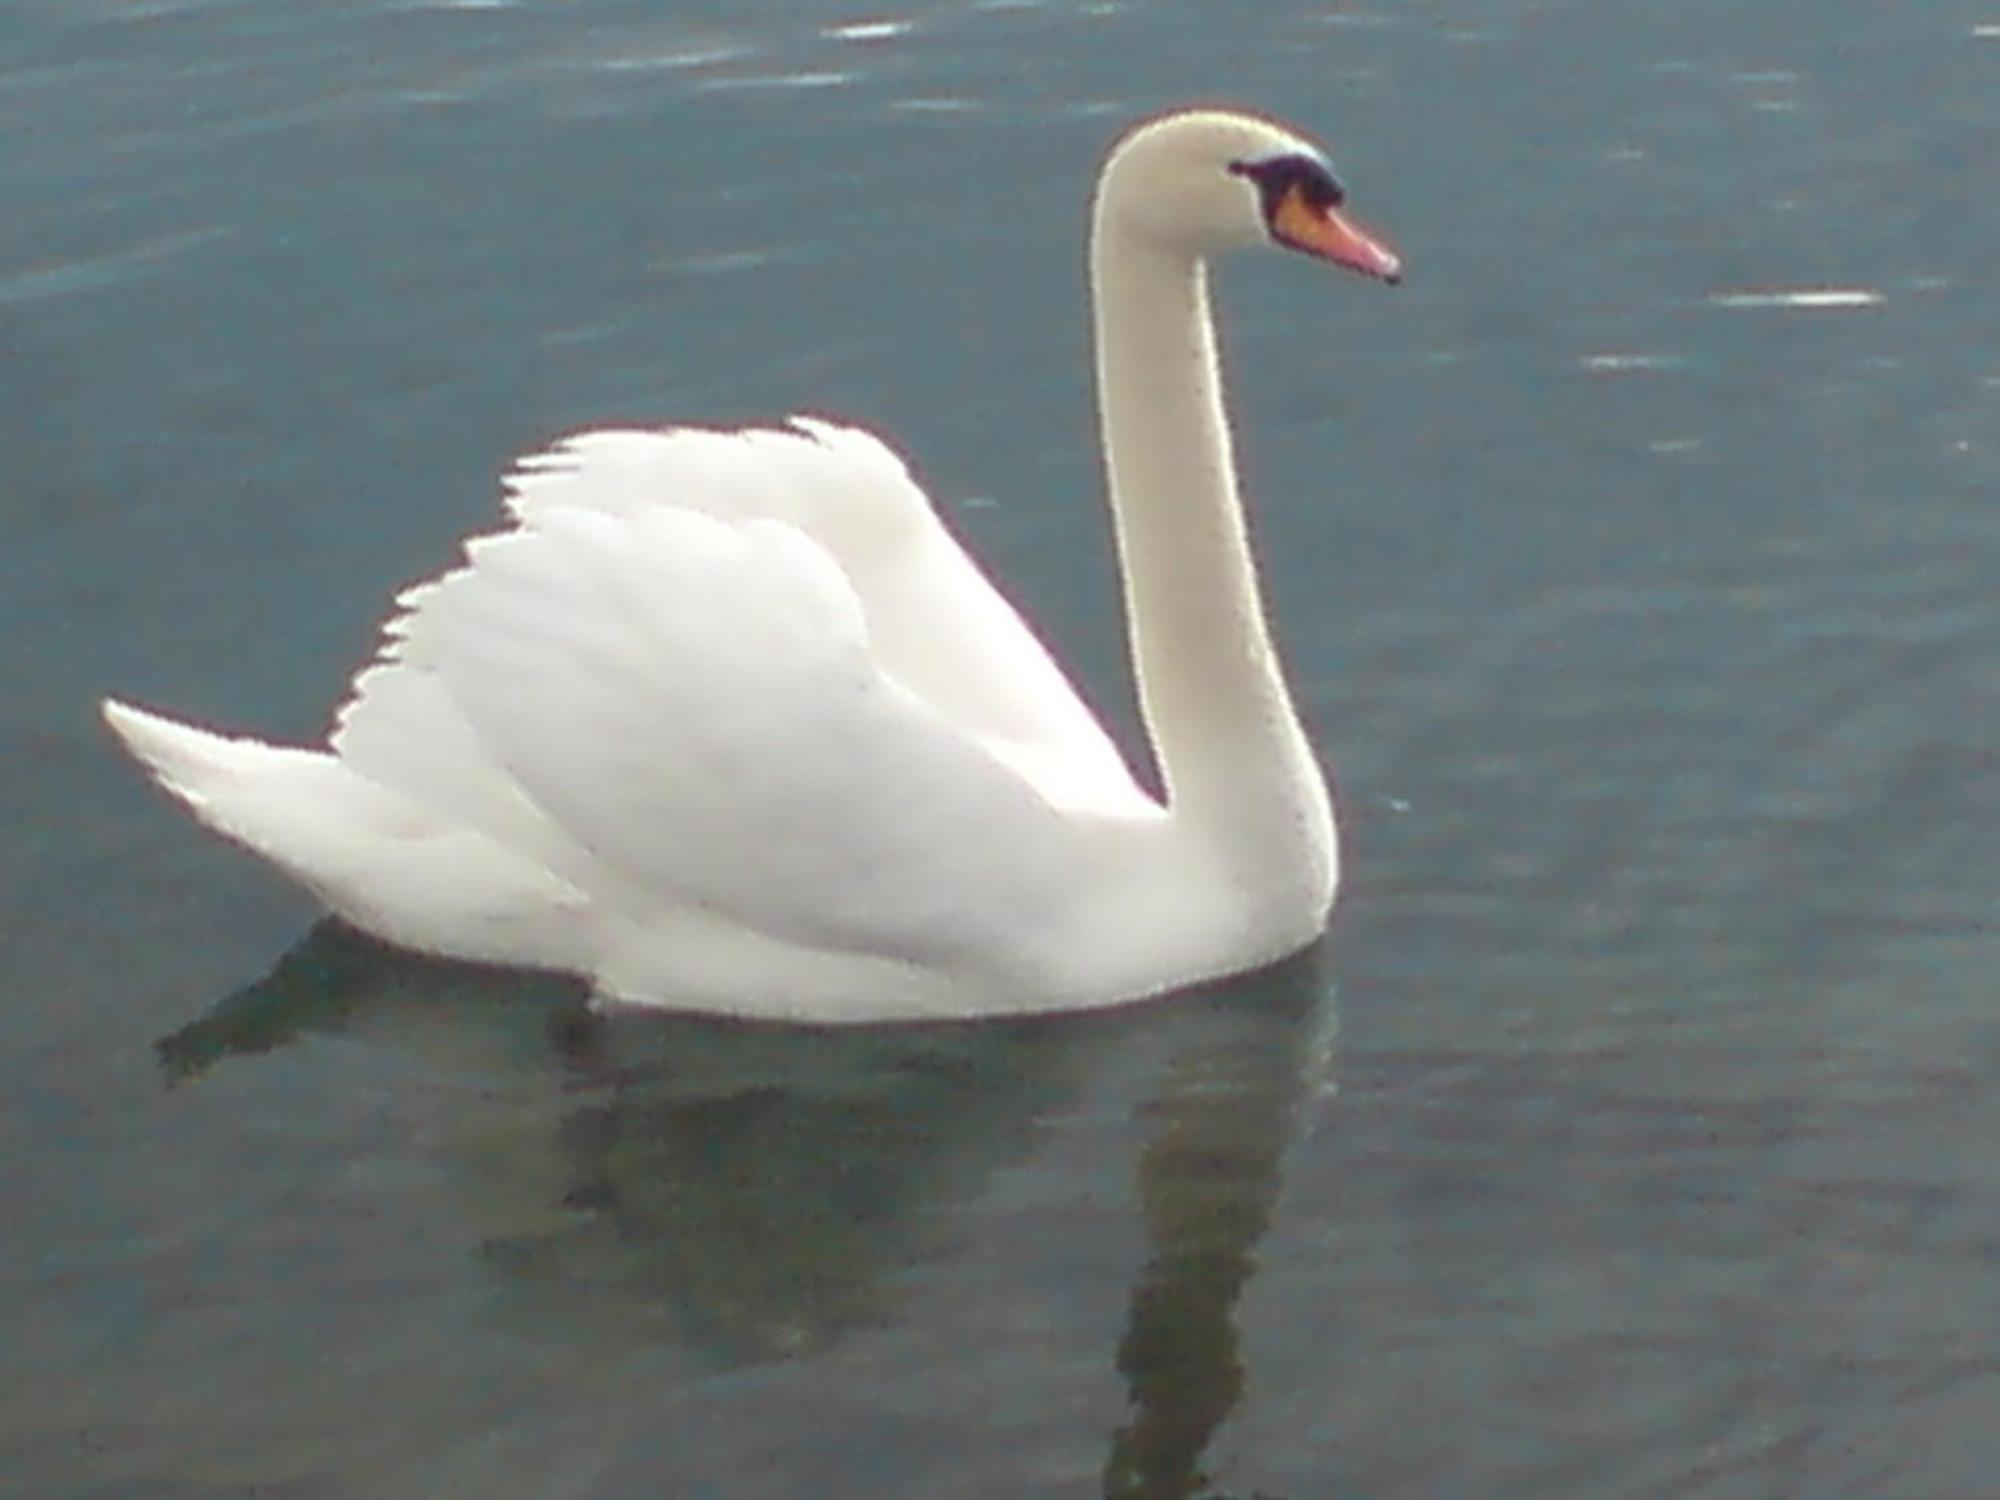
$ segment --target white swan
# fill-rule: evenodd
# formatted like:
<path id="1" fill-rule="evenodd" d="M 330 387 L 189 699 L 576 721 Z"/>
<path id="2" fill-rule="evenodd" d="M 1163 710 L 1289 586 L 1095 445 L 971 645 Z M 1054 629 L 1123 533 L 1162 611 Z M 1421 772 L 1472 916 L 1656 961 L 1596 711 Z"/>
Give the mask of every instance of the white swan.
<path id="1" fill-rule="evenodd" d="M 1338 872 L 1331 803 L 1270 643 L 1235 482 L 1205 281 L 1208 257 L 1240 245 L 1278 244 L 1393 282 L 1399 261 L 1338 212 L 1344 195 L 1321 152 L 1286 128 L 1246 114 L 1192 110 L 1141 124 L 1111 151 L 1096 189 L 1091 259 L 1102 430 L 1136 678 L 1168 802 L 1148 796 L 1035 636 L 962 550 L 891 450 L 861 430 L 797 417 L 785 430 L 588 432 L 523 462 L 506 483 L 510 527 L 467 542 L 465 565 L 404 592 L 379 659 L 358 675 L 324 752 L 225 737 L 107 700 L 103 714 L 131 753 L 204 823 L 276 864 L 350 922 L 399 945 L 450 956 L 581 972 L 609 999 L 815 1022 L 1082 1010 L 1264 965 L 1314 941 L 1330 909 Z"/>

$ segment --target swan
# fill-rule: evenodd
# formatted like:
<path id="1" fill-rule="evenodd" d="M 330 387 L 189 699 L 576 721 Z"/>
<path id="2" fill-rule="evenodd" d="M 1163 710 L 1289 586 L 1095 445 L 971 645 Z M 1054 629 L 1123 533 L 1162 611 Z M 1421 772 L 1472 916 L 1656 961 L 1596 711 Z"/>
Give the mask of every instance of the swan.
<path id="1" fill-rule="evenodd" d="M 519 462 L 503 483 L 507 525 L 466 542 L 462 564 L 399 594 L 378 655 L 354 680 L 323 750 L 213 733 L 109 698 L 101 712 L 129 753 L 203 824 L 273 863 L 348 922 L 392 944 L 448 957 L 579 973 L 600 1000 L 826 1024 L 1054 1012 L 1119 1004 L 1272 963 L 1316 940 L 1333 906 L 1338 862 L 1332 802 L 1274 653 L 1238 494 L 1208 296 L 1209 258 L 1240 246 L 1274 244 L 1393 284 L 1399 257 L 1343 213 L 1344 190 L 1320 148 L 1275 120 L 1201 108 L 1141 121 L 1104 159 L 1093 202 L 1089 262 L 1102 442 L 1134 673 L 1165 800 L 1149 794 L 1027 624 L 962 548 L 893 450 L 864 430 L 802 415 L 776 428 L 587 431 Z"/>

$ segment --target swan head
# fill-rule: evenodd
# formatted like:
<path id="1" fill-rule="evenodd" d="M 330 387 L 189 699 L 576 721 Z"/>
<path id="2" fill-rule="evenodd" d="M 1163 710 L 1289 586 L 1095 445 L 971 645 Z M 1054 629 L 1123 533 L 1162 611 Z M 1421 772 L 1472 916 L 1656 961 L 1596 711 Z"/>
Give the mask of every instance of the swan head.
<path id="1" fill-rule="evenodd" d="M 1247 246 L 1268 245 L 1303 253 L 1392 284 L 1402 277 L 1397 254 L 1352 221 L 1344 211 L 1345 190 L 1320 146 L 1274 121 L 1235 111 L 1191 110 L 1158 117 L 1134 127 L 1113 148 L 1101 173 L 1096 205 L 1099 223 L 1178 253 L 1204 257 Z"/>

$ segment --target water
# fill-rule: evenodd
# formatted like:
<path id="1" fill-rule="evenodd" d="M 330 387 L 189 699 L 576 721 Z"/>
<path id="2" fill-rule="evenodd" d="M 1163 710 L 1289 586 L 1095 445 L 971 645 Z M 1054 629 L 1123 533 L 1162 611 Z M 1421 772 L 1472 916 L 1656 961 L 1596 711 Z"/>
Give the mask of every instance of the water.
<path id="1" fill-rule="evenodd" d="M 0 505 L 3 509 L 0 894 L 9 1022 L 0 1063 L 8 1253 L 0 1259 L 0 1492 L 41 1497 L 1188 1495 L 1978 1496 L 2000 1463 L 2000 1196 L 1993 831 L 2000 808 L 2000 571 L 1999 15 L 1986 0 L 1907 6 L 1450 0 L 1421 7 L 994 3 L 909 12 L 784 5 L 16 0 L 0 21 Z M 893 432 L 1128 734 L 1086 403 L 1078 251 L 1088 165 L 1122 119 L 1172 101 L 1222 94 L 1326 132 L 1356 197 L 1412 268 L 1394 295 L 1274 261 L 1229 266 L 1223 296 L 1246 463 L 1289 656 L 1342 792 L 1351 880 L 1328 945 L 1285 972 L 1113 1018 L 851 1037 L 587 1016 L 568 986 L 404 961 L 322 931 L 302 897 L 190 828 L 113 757 L 90 706 L 107 689 L 277 735 L 315 735 L 390 594 L 489 518 L 505 458 L 580 423 L 836 410 Z"/>

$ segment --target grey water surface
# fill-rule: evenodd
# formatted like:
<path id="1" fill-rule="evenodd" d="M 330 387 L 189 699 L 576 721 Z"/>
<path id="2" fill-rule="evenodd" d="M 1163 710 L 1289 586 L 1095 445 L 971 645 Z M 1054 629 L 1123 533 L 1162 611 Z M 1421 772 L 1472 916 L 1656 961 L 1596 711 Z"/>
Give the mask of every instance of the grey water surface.
<path id="1" fill-rule="evenodd" d="M 1974 1497 L 2000 1488 L 2000 667 L 2000 7 L 1991 0 L 1453 0 L 682 4 L 613 0 L 12 0 L 0 9 L 0 973 L 0 1493 L 49 1499 L 745 1497 Z M 833 412 L 889 431 L 1134 746 L 1097 482 L 1080 283 L 1085 196 L 1093 161 L 1126 119 L 1187 99 L 1234 99 L 1318 131 L 1411 274 L 1395 293 L 1271 256 L 1225 266 L 1221 298 L 1244 463 L 1283 644 L 1343 802 L 1348 883 L 1329 941 L 1284 970 L 1111 1017 L 843 1034 L 590 1014 L 574 985 L 410 960 L 324 927 L 303 895 L 190 825 L 116 758 L 93 713 L 105 691 L 277 737 L 316 737 L 393 593 L 491 521 L 506 460 L 579 425 Z"/>

